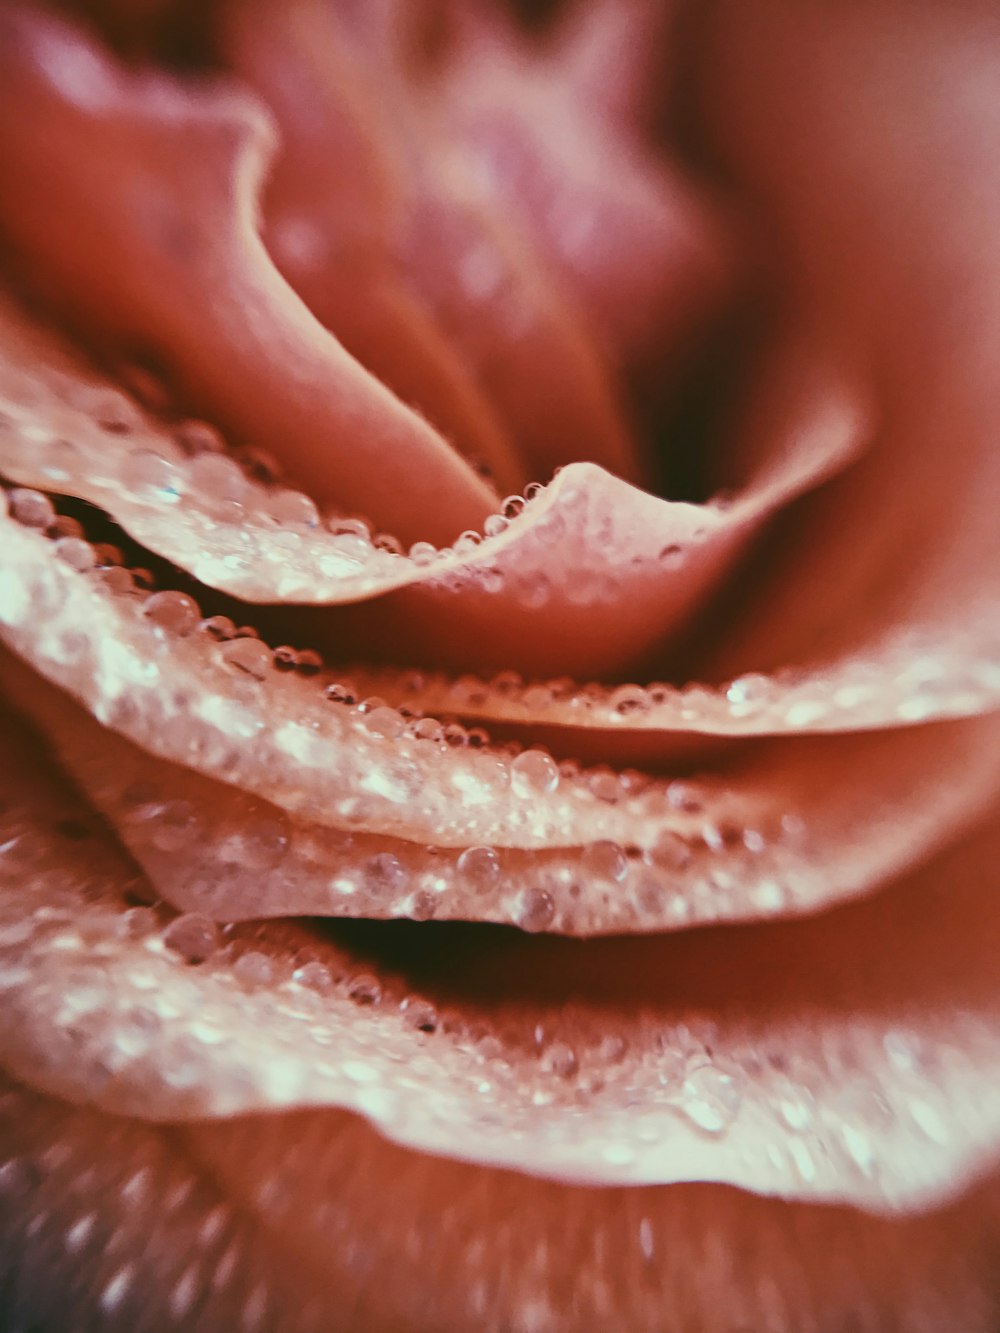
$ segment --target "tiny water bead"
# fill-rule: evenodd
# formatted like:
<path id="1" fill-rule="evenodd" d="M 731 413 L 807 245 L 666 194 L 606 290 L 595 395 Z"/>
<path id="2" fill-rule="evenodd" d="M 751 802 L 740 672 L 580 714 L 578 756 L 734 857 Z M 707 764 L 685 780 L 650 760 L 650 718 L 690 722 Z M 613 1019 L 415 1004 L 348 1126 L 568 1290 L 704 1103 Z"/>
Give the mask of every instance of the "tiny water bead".
<path id="1" fill-rule="evenodd" d="M 294 490 L 284 489 L 270 493 L 266 502 L 266 512 L 279 524 L 310 529 L 318 527 L 320 520 L 319 510 L 315 503 L 305 494 Z"/>
<path id="2" fill-rule="evenodd" d="M 227 665 L 258 680 L 265 680 L 272 665 L 272 652 L 263 642 L 256 638 L 240 637 L 222 642 L 219 649 L 219 657 Z"/>
<path id="3" fill-rule="evenodd" d="M 71 568 L 80 573 L 88 572 L 96 566 L 96 557 L 93 547 L 86 541 L 79 537 L 73 536 L 64 536 L 57 540 L 54 547 L 56 555 Z"/>
<path id="4" fill-rule="evenodd" d="M 549 794 L 555 791 L 559 783 L 559 770 L 555 761 L 545 752 L 538 750 L 525 750 L 514 759 L 510 766 L 511 786 L 517 796 L 527 798 Z"/>
<path id="5" fill-rule="evenodd" d="M 16 488 L 8 491 L 8 505 L 11 516 L 23 526 L 44 530 L 49 528 L 55 520 L 55 510 L 50 499 L 43 492 L 26 488 Z"/>
<path id="6" fill-rule="evenodd" d="M 241 986 L 248 990 L 260 989 L 271 985 L 275 978 L 273 963 L 267 954 L 254 950 L 248 950 L 237 957 L 232 966 L 232 975 Z"/>
<path id="7" fill-rule="evenodd" d="M 197 492 L 200 497 L 212 502 L 228 505 L 241 505 L 248 497 L 248 481 L 243 471 L 235 460 L 223 454 L 205 451 L 195 456 L 188 465 L 188 477 L 190 489 Z"/>
<path id="8" fill-rule="evenodd" d="M 399 1008 L 406 1025 L 414 1030 L 430 1034 L 437 1030 L 439 1023 L 439 1018 L 437 1010 L 433 1004 L 419 996 L 412 995 L 404 998 L 401 1002 Z"/>
<path id="9" fill-rule="evenodd" d="M 129 491 L 141 497 L 148 495 L 164 503 L 173 504 L 182 498 L 184 491 L 184 475 L 181 469 L 163 455 L 147 449 L 126 451 L 121 465 L 121 480 Z"/>
<path id="10" fill-rule="evenodd" d="M 544 931 L 552 924 L 555 914 L 555 903 L 550 891 L 538 888 L 529 888 L 521 894 L 514 913 L 515 922 L 526 932 L 533 933 Z"/>
<path id="11" fill-rule="evenodd" d="M 164 945 L 186 962 L 193 965 L 204 963 L 217 951 L 220 941 L 219 931 L 215 922 L 200 913 L 189 913 L 176 917 L 163 931 L 162 938 Z"/>
<path id="12" fill-rule="evenodd" d="M 330 969 L 320 962 L 315 960 L 310 960 L 297 967 L 292 974 L 292 980 L 299 985 L 320 995 L 328 994 L 332 991 L 334 984 L 334 979 Z"/>
<path id="13" fill-rule="evenodd" d="M 688 1119 L 708 1134 L 721 1134 L 730 1126 L 738 1114 L 742 1101 L 743 1092 L 741 1078 L 734 1073 L 727 1072 L 710 1063 L 704 1063 L 688 1071 L 681 1092 L 681 1108 Z"/>
<path id="14" fill-rule="evenodd" d="M 164 591 L 151 594 L 145 602 L 143 608 L 144 615 L 162 631 L 180 637 L 186 637 L 195 631 L 201 619 L 201 611 L 194 599 L 186 594 L 174 591 Z"/>
<path id="15" fill-rule="evenodd" d="M 360 973 L 349 979 L 346 986 L 346 992 L 348 996 L 354 1003 L 364 1006 L 378 1005 L 382 999 L 383 992 L 381 983 L 377 977 L 369 973 Z"/>
<path id="16" fill-rule="evenodd" d="M 457 869 L 460 876 L 478 893 L 488 893 L 499 883 L 501 876 L 501 866 L 499 857 L 493 848 L 486 846 L 468 848 L 462 852 L 457 861 Z"/>
<path id="17" fill-rule="evenodd" d="M 547 1045 L 542 1051 L 539 1060 L 540 1069 L 559 1078 L 570 1079 L 578 1072 L 578 1060 L 576 1049 L 566 1041 L 556 1040 Z"/>
<path id="18" fill-rule="evenodd" d="M 626 853 L 617 843 L 607 840 L 601 840 L 588 845 L 582 852 L 581 863 L 586 873 L 593 876 L 597 879 L 620 884 L 627 878 L 629 871 L 629 862 Z"/>

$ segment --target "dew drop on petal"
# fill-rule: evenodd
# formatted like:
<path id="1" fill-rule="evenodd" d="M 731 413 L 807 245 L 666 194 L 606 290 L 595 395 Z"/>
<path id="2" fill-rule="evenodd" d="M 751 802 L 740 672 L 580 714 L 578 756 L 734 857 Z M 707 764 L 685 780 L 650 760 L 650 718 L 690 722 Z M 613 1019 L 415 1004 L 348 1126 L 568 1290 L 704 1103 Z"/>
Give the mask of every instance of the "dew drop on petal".
<path id="1" fill-rule="evenodd" d="M 212 956 L 219 944 L 219 933 L 216 923 L 202 914 L 192 913 L 179 916 L 169 923 L 162 935 L 163 944 L 186 962 L 192 964 L 200 964 Z"/>
<path id="2" fill-rule="evenodd" d="M 85 572 L 93 568 L 96 563 L 96 559 L 93 547 L 87 542 L 78 537 L 66 536 L 56 541 L 54 548 L 55 554 L 71 568 L 79 572 Z"/>
<path id="3" fill-rule="evenodd" d="M 262 988 L 271 984 L 274 978 L 274 971 L 272 961 L 265 953 L 258 951 L 248 951 L 241 954 L 233 963 L 232 972 L 234 977 L 243 988 L 249 991 Z"/>
<path id="4" fill-rule="evenodd" d="M 291 976 L 295 983 L 319 994 L 327 994 L 332 990 L 334 982 L 330 970 L 323 964 L 314 960 L 310 960 L 297 967 Z"/>
<path id="5" fill-rule="evenodd" d="M 382 998 L 382 985 L 374 975 L 366 973 L 361 973 L 350 979 L 347 984 L 347 993 L 349 998 L 357 1004 L 365 1006 L 378 1004 Z"/>
<path id="6" fill-rule="evenodd" d="M 717 1134 L 724 1132 L 737 1116 L 742 1098 L 742 1089 L 736 1077 L 711 1064 L 703 1064 L 689 1071 L 683 1085 L 681 1093 L 681 1109 L 690 1121 L 706 1132 Z"/>
<path id="7" fill-rule="evenodd" d="M 287 489 L 273 492 L 268 496 L 266 503 L 266 512 L 280 524 L 296 527 L 315 528 L 319 523 L 319 514 L 316 504 L 305 494 L 295 490 Z"/>
<path id="8" fill-rule="evenodd" d="M 582 864 L 586 873 L 598 879 L 621 884 L 627 877 L 629 868 L 628 859 L 623 849 L 614 841 L 602 840 L 588 845 L 582 851 Z"/>
<path id="9" fill-rule="evenodd" d="M 127 452 L 121 466 L 121 480 L 131 493 L 141 498 L 150 497 L 168 504 L 178 503 L 183 493 L 183 479 L 180 469 L 169 460 L 153 450 L 139 449 Z"/>
<path id="10" fill-rule="evenodd" d="M 222 454 L 207 451 L 198 454 L 188 465 L 190 489 L 209 501 L 228 503 L 241 503 L 245 501 L 248 489 L 247 481 L 241 468 L 233 459 Z"/>
<path id="11" fill-rule="evenodd" d="M 408 996 L 400 1003 L 400 1011 L 407 1026 L 426 1033 L 433 1033 L 437 1029 L 439 1020 L 437 1011 L 431 1003 L 418 996 Z"/>
<path id="12" fill-rule="evenodd" d="M 9 512 L 16 521 L 26 527 L 45 529 L 51 525 L 55 518 L 55 510 L 49 498 L 40 491 L 26 488 L 15 488 L 9 492 L 8 499 Z"/>
<path id="13" fill-rule="evenodd" d="M 516 907 L 515 918 L 519 926 L 527 932 L 532 933 L 545 930 L 552 922 L 555 914 L 554 900 L 548 891 L 537 888 L 529 888 L 522 893 Z"/>
<path id="14" fill-rule="evenodd" d="M 179 637 L 185 637 L 193 632 L 198 625 L 201 618 L 200 609 L 194 599 L 186 594 L 175 591 L 164 591 L 150 595 L 143 605 L 143 613 L 160 631 Z"/>
<path id="15" fill-rule="evenodd" d="M 691 849 L 686 840 L 673 830 L 665 829 L 657 837 L 649 853 L 652 862 L 663 869 L 676 870 L 683 868 L 690 862 L 692 855 Z"/>
<path id="16" fill-rule="evenodd" d="M 467 884 L 477 893 L 487 893 L 499 882 L 501 871 L 500 860 L 495 850 L 487 846 L 469 847 L 462 852 L 457 861 L 457 870 Z"/>
<path id="17" fill-rule="evenodd" d="M 201 623 L 199 629 L 217 641 L 226 641 L 236 637 L 236 624 L 228 617 L 221 614 L 204 619 Z"/>
<path id="18" fill-rule="evenodd" d="M 561 1040 L 555 1040 L 544 1048 L 540 1056 L 539 1063 L 541 1068 L 546 1072 L 562 1078 L 571 1078 L 578 1070 L 578 1060 L 576 1052 L 570 1044 Z"/>
<path id="19" fill-rule="evenodd" d="M 559 782 L 559 772 L 557 764 L 550 756 L 539 750 L 525 750 L 513 760 L 510 767 L 511 785 L 515 794 L 521 797 L 530 798 L 555 792 Z"/>
<path id="20" fill-rule="evenodd" d="M 259 680 L 265 679 L 272 664 L 272 652 L 260 639 L 240 637 L 222 643 L 219 652 L 220 659 L 228 665 L 245 673 Z"/>

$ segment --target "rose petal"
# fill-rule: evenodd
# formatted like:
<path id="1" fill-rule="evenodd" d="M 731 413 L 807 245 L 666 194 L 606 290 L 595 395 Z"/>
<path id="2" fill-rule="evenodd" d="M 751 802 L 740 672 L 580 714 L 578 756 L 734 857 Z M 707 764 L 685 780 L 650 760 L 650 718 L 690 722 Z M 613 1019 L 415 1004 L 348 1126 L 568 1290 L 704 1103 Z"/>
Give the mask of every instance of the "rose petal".
<path id="1" fill-rule="evenodd" d="M 55 793 L 10 732 L 17 773 L 4 773 L 0 973 L 9 1021 L 0 1034 L 0 1062 L 15 1075 L 46 1091 L 136 1116 L 177 1119 L 319 1103 L 357 1109 L 390 1136 L 409 1145 L 580 1182 L 721 1181 L 800 1197 L 851 1200 L 876 1208 L 912 1206 L 957 1189 L 1000 1150 L 999 1052 L 995 958 L 999 920 L 990 878 L 996 847 L 994 828 L 890 894 L 815 921 L 742 930 L 740 949 L 725 932 L 592 945 L 494 936 L 450 959 L 419 950 L 400 973 L 277 923 L 228 938 L 215 954 L 183 944 L 181 917 L 161 930 L 154 915 L 136 917 L 123 895 L 136 880 L 96 831 L 81 862 L 78 806 Z M 326 971 L 323 995 L 302 971 L 307 959 Z"/>
<path id="2" fill-rule="evenodd" d="M 45 333 L 8 306 L 0 384 L 8 423 L 0 432 L 0 468 L 13 479 L 82 497 L 106 509 L 142 543 L 186 568 L 208 585 L 254 601 L 341 602 L 398 591 L 363 631 L 372 642 L 406 643 L 425 656 L 544 669 L 605 670 L 648 654 L 685 623 L 774 511 L 842 467 L 863 442 L 864 412 L 844 386 L 813 363 L 787 366 L 780 430 L 773 439 L 744 491 L 728 507 L 662 501 L 589 464 L 572 464 L 512 523 L 501 517 L 493 535 L 464 549 L 405 560 L 352 533 L 325 532 L 291 524 L 292 531 L 275 531 L 273 488 L 252 484 L 234 471 L 206 488 L 204 458 L 186 459 L 175 441 L 120 398 L 113 399 Z M 107 429 L 108 406 L 124 416 L 125 431 Z"/>
<path id="3" fill-rule="evenodd" d="M 269 124 L 257 104 L 222 87 L 188 92 L 161 76 L 130 74 L 112 65 L 74 29 L 24 9 L 3 14 L 3 109 L 0 160 L 10 188 L 2 219 L 4 237 L 20 253 L 25 279 L 43 274 L 47 291 L 93 335 L 147 349 L 169 368 L 187 395 L 247 442 L 269 445 L 277 439 L 302 478 L 349 509 L 360 509 L 405 539 L 450 539 L 489 514 L 491 492 L 433 430 L 370 375 L 317 323 L 274 269 L 255 230 L 255 199 L 270 148 Z M 31 115 L 36 131 L 28 142 L 15 128 L 22 116 Z M 115 282 L 108 286 L 105 263 L 109 251 L 115 254 Z M 44 163 L 35 150 L 44 142 Z"/>
<path id="4" fill-rule="evenodd" d="M 628 784 L 609 771 L 590 780 L 606 814 L 585 824 L 569 813 L 549 844 L 524 851 L 500 829 L 500 844 L 448 845 L 449 829 L 431 818 L 420 824 L 418 797 L 407 817 L 412 839 L 369 832 L 353 817 L 331 827 L 290 816 L 282 809 L 177 765 L 157 760 L 99 725 L 12 661 L 0 659 L 0 679 L 9 698 L 40 726 L 65 770 L 110 824 L 163 898 L 179 909 L 229 921 L 294 915 L 487 921 L 579 936 L 677 929 L 703 923 L 803 914 L 870 889 L 925 855 L 980 813 L 1000 779 L 994 734 L 980 723 L 805 745 L 773 745 L 733 759 L 712 780 L 669 784 L 658 812 L 628 793 Z M 463 767 L 460 753 L 450 752 L 458 794 Z"/>
<path id="5" fill-rule="evenodd" d="M 345 233 L 379 255 L 404 280 L 413 301 L 433 313 L 456 373 L 491 398 L 521 461 L 500 457 L 497 478 L 546 479 L 557 466 L 583 457 L 630 478 L 639 475 L 614 388 L 595 341 L 535 253 L 531 236 L 504 223 L 473 176 L 436 147 L 439 133 L 427 123 L 426 98 L 383 61 L 385 53 L 352 47 L 330 7 L 298 0 L 288 7 L 230 5 L 219 41 L 231 68 L 260 94 L 279 120 L 285 150 L 268 194 L 269 239 L 300 295 L 336 333 L 345 322 L 349 347 L 357 325 L 337 298 L 347 258 L 333 241 Z M 373 192 L 373 162 L 381 166 L 386 183 L 377 208 L 358 203 Z M 377 364 L 392 354 L 381 326 L 370 335 Z M 416 402 L 428 405 L 425 386 L 417 385 L 410 369 Z M 395 384 L 403 366 L 394 357 L 389 382 Z M 498 451 L 491 446 L 484 456 L 491 463 Z"/>
<path id="6" fill-rule="evenodd" d="M 727 1333 L 751 1327 L 782 1333 L 844 1327 L 862 1310 L 879 1327 L 905 1333 L 945 1329 L 991 1333 L 996 1323 L 997 1210 L 995 1185 L 930 1216 L 902 1219 L 761 1199 L 718 1186 L 581 1189 L 429 1158 L 388 1145 L 360 1121 L 334 1112 L 258 1117 L 212 1126 L 168 1130 L 69 1106 L 7 1084 L 0 1096 L 0 1141 L 6 1152 L 0 1207 L 0 1283 L 12 1318 L 60 1332 L 70 1317 L 98 1316 L 107 1332 L 178 1322 L 191 1330 L 357 1328 L 399 1333 L 444 1326 L 485 1333 L 501 1322 L 520 1333 L 543 1325 L 554 1333 L 607 1329 L 661 1333 L 665 1308 L 685 1323 Z"/>
<path id="7" fill-rule="evenodd" d="M 747 616 L 735 615 L 711 667 L 722 674 L 853 653 L 894 624 L 964 625 L 985 614 L 997 626 L 995 569 L 1000 565 L 1000 530 L 995 520 L 999 452 L 995 448 L 998 376 L 996 346 L 1000 293 L 994 256 L 1000 185 L 995 160 L 985 149 L 1000 122 L 995 91 L 1000 49 L 987 8 L 929 5 L 898 42 L 894 7 L 853 11 L 849 21 L 829 9 L 770 0 L 734 21 L 728 6 L 703 6 L 689 16 L 690 95 L 703 119 L 705 149 L 736 195 L 765 209 L 775 258 L 775 280 L 790 317 L 804 322 L 827 349 L 838 348 L 880 405 L 877 445 L 786 525 L 767 599 Z M 751 402 L 731 423 L 736 446 L 749 430 L 765 428 L 768 409 Z M 764 367 L 783 349 L 766 333 L 761 340 Z"/>

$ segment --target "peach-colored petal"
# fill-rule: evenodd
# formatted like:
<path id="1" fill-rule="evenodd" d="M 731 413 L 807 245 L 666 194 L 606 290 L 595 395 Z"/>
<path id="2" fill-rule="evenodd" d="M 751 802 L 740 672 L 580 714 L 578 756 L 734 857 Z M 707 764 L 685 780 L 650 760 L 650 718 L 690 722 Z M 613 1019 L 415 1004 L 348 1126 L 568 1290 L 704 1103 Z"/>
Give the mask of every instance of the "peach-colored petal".
<path id="1" fill-rule="evenodd" d="M 312 317 L 273 267 L 256 231 L 256 195 L 272 143 L 267 118 L 255 103 L 225 87 L 184 90 L 164 77 L 125 73 L 75 31 L 26 10 L 4 10 L 0 159 L 8 188 L 0 229 L 20 257 L 25 281 L 45 282 L 45 295 L 96 337 L 104 336 L 126 352 L 137 345 L 168 368 L 190 402 L 199 404 L 247 443 L 274 444 L 318 493 L 365 512 L 404 538 L 451 539 L 490 511 L 491 491 L 431 427 L 368 374 Z M 24 115 L 32 116 L 37 130 L 28 142 L 16 127 Z M 109 251 L 115 256 L 115 283 L 109 288 L 104 265 Z"/>
<path id="2" fill-rule="evenodd" d="M 543 46 L 524 40 L 500 11 L 477 6 L 455 7 L 457 27 L 441 69 L 434 69 L 434 91 L 442 100 L 441 119 L 457 141 L 456 154 L 485 184 L 498 211 L 522 219 L 538 238 L 550 266 L 577 292 L 614 359 L 648 364 L 654 354 L 660 391 L 686 367 L 723 288 L 728 262 L 725 244 L 705 202 L 669 167 L 666 152 L 652 153 L 617 105 L 631 66 L 642 58 L 634 46 L 660 38 L 659 51 L 670 44 L 650 29 L 665 26 L 662 16 L 616 13 L 606 4 L 602 10 L 573 12 Z M 599 40 L 614 43 L 602 51 L 602 81 L 614 85 L 599 91 L 584 69 L 586 46 Z"/>
<path id="3" fill-rule="evenodd" d="M 117 834 L 161 896 L 178 909 L 226 921 L 295 916 L 486 921 L 578 936 L 680 929 L 700 924 L 804 914 L 878 886 L 890 875 L 917 862 L 981 813 L 1000 780 L 996 740 L 1000 723 L 921 727 L 902 733 L 755 747 L 721 765 L 709 780 L 660 784 L 658 802 L 629 794 L 629 781 L 609 771 L 592 773 L 589 784 L 606 811 L 583 822 L 569 805 L 547 844 L 525 849 L 495 825 L 479 836 L 499 838 L 498 846 L 476 840 L 477 828 L 467 830 L 465 843 L 449 846 L 450 829 L 431 816 L 421 822 L 417 796 L 405 821 L 410 837 L 368 831 L 360 817 L 363 782 L 346 817 L 328 811 L 329 823 L 315 823 L 175 763 L 160 761 L 100 725 L 10 659 L 0 659 L 0 680 L 8 697 L 42 729 L 61 765 Z M 456 806 L 474 786 L 460 751 L 450 753 Z"/>
<path id="4" fill-rule="evenodd" d="M 500 1324 L 516 1333 L 598 1333 L 679 1333 L 693 1329 L 740 1333 L 748 1327 L 782 1333 L 845 1328 L 863 1309 L 872 1326 L 895 1333 L 992 1333 L 998 1313 L 994 1278 L 998 1256 L 996 1184 L 921 1218 L 878 1218 L 853 1210 L 761 1199 L 717 1185 L 583 1189 L 421 1156 L 387 1144 L 358 1119 L 334 1112 L 258 1116 L 224 1124 L 165 1129 L 57 1102 L 7 1082 L 0 1092 L 0 1141 L 5 1157 L 0 1194 L 0 1281 L 11 1320 L 27 1319 L 42 1333 L 63 1333 L 69 1319 L 98 1318 L 105 1333 L 177 1326 L 201 1333 L 239 1327 L 247 1331 L 412 1333 L 445 1327 L 489 1333 Z"/>
<path id="5" fill-rule="evenodd" d="M 0 1063 L 41 1090 L 142 1117 L 171 1120 L 318 1104 L 357 1109 L 393 1139 L 425 1150 L 582 1182 L 720 1181 L 797 1197 L 857 1201 L 874 1208 L 906 1208 L 953 1191 L 997 1156 L 1000 1145 L 996 972 L 998 914 L 991 879 L 997 831 L 987 831 L 895 892 L 810 922 L 742 929 L 738 950 L 728 932 L 587 944 L 503 934 L 401 953 L 387 966 L 378 961 L 379 936 L 340 946 L 280 923 L 230 933 L 213 949 L 198 918 L 163 919 L 127 902 L 138 886 L 129 866 L 99 833 L 79 824 L 79 804 L 58 794 L 9 730 L 18 770 L 5 773 L 0 938 L 7 1023 L 0 1035 Z"/>
<path id="6" fill-rule="evenodd" d="M 788 389 L 779 426 L 743 490 L 729 505 L 663 501 L 586 462 L 569 465 L 515 522 L 494 514 L 485 541 L 404 557 L 374 548 L 365 535 L 317 529 L 317 514 L 302 497 L 290 512 L 289 531 L 275 531 L 285 493 L 249 481 L 231 463 L 221 476 L 218 458 L 187 457 L 168 431 L 115 394 L 45 332 L 9 305 L 5 313 L 0 384 L 7 420 L 0 432 L 0 467 L 9 478 L 82 497 L 106 509 L 143 544 L 190 570 L 202 582 L 249 600 L 324 603 L 356 600 L 420 584 L 389 601 L 365 632 L 368 638 L 430 658 L 548 670 L 604 671 L 649 655 L 687 620 L 777 509 L 841 468 L 864 443 L 865 410 L 832 371 L 793 359 L 780 382 Z"/>
<path id="7" fill-rule="evenodd" d="M 357 197 L 371 192 L 372 161 L 394 166 L 395 209 L 365 210 L 360 219 L 369 246 L 372 221 L 388 243 L 389 257 L 412 291 L 432 312 L 453 347 L 453 361 L 491 398 L 532 479 L 545 481 L 555 467 L 582 457 L 632 479 L 639 470 L 621 415 L 619 398 L 597 342 L 547 266 L 536 255 L 532 236 L 499 216 L 472 173 L 449 157 L 446 132 L 435 134 L 421 89 L 411 89 L 402 71 L 384 61 L 385 53 L 351 45 L 330 7 L 308 0 L 282 6 L 232 4 L 220 44 L 233 69 L 273 107 L 289 150 L 268 207 L 292 221 L 293 233 L 330 237 L 359 223 Z M 299 292 L 317 313 L 337 326 L 331 299 L 344 258 L 322 242 L 289 271 Z M 328 145 L 345 141 L 345 127 L 357 123 L 360 131 L 342 154 Z M 336 79 L 333 72 L 346 63 L 353 71 L 347 80 Z M 362 135 L 376 150 L 358 153 Z M 273 238 L 276 252 L 282 241 L 276 225 Z"/>
<path id="8" fill-rule="evenodd" d="M 995 95 L 1000 46 L 988 6 L 929 5 L 914 17 L 896 5 L 841 13 L 827 7 L 768 0 L 750 10 L 711 4 L 690 12 L 691 94 L 704 114 L 705 148 L 732 189 L 764 212 L 772 243 L 778 299 L 830 349 L 839 348 L 879 404 L 876 445 L 786 525 L 767 580 L 768 599 L 734 615 L 711 666 L 723 674 L 851 653 L 892 625 L 970 622 L 986 614 L 996 626 L 996 570 L 1000 565 L 996 407 L 1000 375 L 996 353 L 1000 298 L 995 242 L 1000 183 L 996 160 L 985 148 L 1000 127 L 1000 105 Z M 747 430 L 766 428 L 766 413 L 755 403 L 733 413 L 730 438 L 737 449 Z M 764 330 L 759 341 L 763 368 L 781 352 Z"/>

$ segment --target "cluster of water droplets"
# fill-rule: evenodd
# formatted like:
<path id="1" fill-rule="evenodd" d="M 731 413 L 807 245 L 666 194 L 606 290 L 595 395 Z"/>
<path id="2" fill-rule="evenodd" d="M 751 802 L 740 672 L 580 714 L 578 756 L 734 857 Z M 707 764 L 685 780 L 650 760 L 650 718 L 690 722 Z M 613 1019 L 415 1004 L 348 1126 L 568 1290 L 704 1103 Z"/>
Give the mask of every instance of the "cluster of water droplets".
<path id="1" fill-rule="evenodd" d="M 750 672 L 717 685 L 692 682 L 680 686 L 666 682 L 609 684 L 570 679 L 528 680 L 512 670 L 490 677 L 359 667 L 351 669 L 357 688 L 382 695 L 399 707 L 453 713 L 470 721 L 511 725 L 538 723 L 614 731 L 695 730 L 718 734 L 816 732 L 910 723 L 975 714 L 1000 700 L 1000 640 L 988 636 L 996 617 L 985 613 L 976 632 L 942 642 L 940 636 L 911 629 L 883 642 L 875 652 L 844 657 L 835 667 L 783 669 L 770 673 Z"/>
<path id="2" fill-rule="evenodd" d="M 189 569 L 202 583 L 248 597 L 265 590 L 272 596 L 303 600 L 362 596 L 425 577 L 428 570 L 467 579 L 497 591 L 505 580 L 484 553 L 503 534 L 546 489 L 534 483 L 521 495 L 508 496 L 485 521 L 482 532 L 467 530 L 446 548 L 421 541 L 406 549 L 393 535 L 375 530 L 366 518 L 321 509 L 309 496 L 286 485 L 276 461 L 262 449 L 228 449 L 218 431 L 203 420 L 187 420 L 164 424 L 148 419 L 123 392 L 69 383 L 59 386 L 59 406 L 43 413 L 24 392 L 0 400 L 0 472 L 45 491 L 66 491 L 106 509 L 139 540 Z M 543 578 L 534 576 L 512 583 L 528 601 L 539 596 Z M 465 568 L 482 547 L 484 555 Z"/>
<path id="3" fill-rule="evenodd" d="M 511 922 L 529 931 L 559 930 L 585 934 L 604 928 L 652 927 L 780 912 L 808 900 L 815 886 L 800 866 L 803 829 L 791 815 L 777 823 L 748 822 L 716 783 L 653 780 L 638 771 L 588 767 L 513 743 L 493 747 L 486 731 L 389 705 L 379 697 L 358 698 L 349 683 L 332 679 L 315 651 L 267 646 L 254 631 L 219 615 L 204 617 L 193 597 L 170 589 L 157 590 L 149 571 L 124 567 L 118 549 L 87 542 L 77 521 L 57 514 L 45 494 L 15 487 L 6 499 L 15 520 L 50 537 L 56 556 L 111 596 L 130 605 L 164 642 L 202 640 L 206 656 L 241 680 L 282 690 L 291 684 L 343 715 L 365 746 L 389 747 L 385 770 L 365 762 L 358 776 L 359 795 L 340 804 L 349 823 L 364 825 L 373 800 L 392 803 L 413 797 L 420 778 L 419 754 L 462 750 L 470 757 L 447 774 L 453 845 L 432 855 L 406 844 L 401 858 L 394 853 L 330 846 L 336 836 L 328 829 L 322 855 L 315 836 L 280 844 L 281 880 L 301 909 L 335 915 L 361 911 L 426 919 L 460 914 L 470 895 L 477 895 L 476 915 Z M 203 829 L 182 848 L 175 799 L 146 802 L 146 823 L 125 815 L 135 853 L 184 854 L 191 861 L 173 874 L 207 895 L 212 884 L 232 890 L 232 846 L 245 850 L 246 837 Z M 517 818 L 535 825 L 543 816 L 557 845 L 533 852 L 461 836 L 459 818 L 464 812 L 470 831 L 482 817 L 484 799 L 508 832 Z M 316 732 L 295 730 L 282 744 L 313 747 Z M 575 843 L 565 830 L 585 817 L 588 838 Z M 270 916 L 263 886 L 254 908 Z M 284 700 L 298 716 L 297 693 Z M 623 837 L 614 830 L 635 829 L 642 835 Z M 329 869 L 339 856 L 340 872 Z"/>
<path id="4" fill-rule="evenodd" d="M 592 1138 L 594 1178 L 643 1178 L 650 1159 L 679 1161 L 725 1140 L 749 1117 L 748 1133 L 722 1154 L 722 1179 L 738 1160 L 750 1171 L 820 1195 L 845 1190 L 873 1198 L 893 1197 L 894 1136 L 903 1136 L 907 1152 L 943 1152 L 953 1136 L 938 1085 L 972 1057 L 937 1051 L 904 1027 L 875 1031 L 794 1025 L 774 1039 L 723 1027 L 710 1015 L 649 1009 L 618 1016 L 581 1002 L 531 1013 L 520 1006 L 492 1011 L 415 992 L 399 976 L 357 962 L 347 953 L 281 924 L 236 927 L 193 913 L 178 915 L 145 896 L 141 883 L 115 894 L 108 881 L 97 892 L 58 864 L 66 820 L 44 829 L 44 838 L 7 820 L 0 843 L 0 878 L 21 887 L 0 918 L 0 988 L 17 1009 L 20 995 L 76 1049 L 71 1076 L 99 1099 L 111 1080 L 121 1089 L 156 1076 L 185 1113 L 323 1100 L 349 1105 L 403 1133 L 443 1133 L 426 1098 L 446 1107 L 452 1132 L 492 1133 L 501 1122 L 513 1145 L 529 1142 L 553 1151 Z M 423 1100 L 426 1124 L 405 1108 Z M 986 1034 L 973 1028 L 966 1035 L 981 1047 Z"/>

